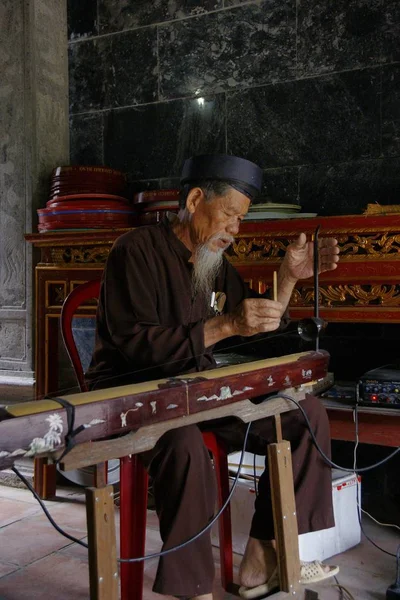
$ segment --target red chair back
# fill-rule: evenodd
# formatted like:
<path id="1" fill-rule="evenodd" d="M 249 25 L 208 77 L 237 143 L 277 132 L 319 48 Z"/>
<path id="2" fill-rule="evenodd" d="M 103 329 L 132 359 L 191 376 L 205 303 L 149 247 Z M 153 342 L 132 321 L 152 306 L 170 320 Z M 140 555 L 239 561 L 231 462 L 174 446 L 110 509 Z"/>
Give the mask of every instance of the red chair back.
<path id="1" fill-rule="evenodd" d="M 87 301 L 93 298 L 98 298 L 100 290 L 100 279 L 95 279 L 79 285 L 70 292 L 63 304 L 61 311 L 61 327 L 62 335 L 66 349 L 73 366 L 81 392 L 88 391 L 85 381 L 83 369 L 77 347 L 72 332 L 72 321 L 78 308 Z"/>

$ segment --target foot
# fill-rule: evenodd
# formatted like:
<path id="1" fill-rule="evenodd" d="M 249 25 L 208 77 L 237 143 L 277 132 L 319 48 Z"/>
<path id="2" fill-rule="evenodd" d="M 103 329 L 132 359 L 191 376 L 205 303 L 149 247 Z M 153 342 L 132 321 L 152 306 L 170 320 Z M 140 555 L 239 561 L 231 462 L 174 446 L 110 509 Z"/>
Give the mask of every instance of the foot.
<path id="1" fill-rule="evenodd" d="M 275 541 L 264 541 L 249 537 L 247 545 L 239 571 L 239 578 L 241 586 L 248 588 L 253 588 L 268 582 L 274 571 L 277 565 L 276 548 Z M 325 573 L 329 573 L 331 569 L 328 565 L 321 564 L 321 568 Z M 308 564 L 303 562 L 300 564 Z"/>
<path id="2" fill-rule="evenodd" d="M 249 537 L 249 538 L 239 571 L 239 578 L 241 586 L 252 588 L 264 584 L 269 580 L 277 565 L 276 551 L 274 541 L 264 541 Z"/>

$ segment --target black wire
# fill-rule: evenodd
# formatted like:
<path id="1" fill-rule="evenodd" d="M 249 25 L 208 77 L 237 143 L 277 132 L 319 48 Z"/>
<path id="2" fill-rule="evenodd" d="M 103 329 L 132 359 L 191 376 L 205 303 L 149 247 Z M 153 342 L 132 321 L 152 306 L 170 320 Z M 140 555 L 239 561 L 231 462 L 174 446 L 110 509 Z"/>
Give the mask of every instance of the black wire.
<path id="1" fill-rule="evenodd" d="M 58 526 L 51 516 L 42 500 L 30 483 L 18 470 L 15 466 L 12 466 L 11 469 L 20 479 L 32 493 L 40 505 L 48 519 L 55 529 L 62 535 L 73 542 L 77 543 L 86 548 L 88 548 L 87 544 L 65 532 Z"/>
<path id="2" fill-rule="evenodd" d="M 345 600 L 344 597 L 344 592 L 341 585 L 340 584 L 336 575 L 335 574 L 334 579 L 339 590 L 339 600 Z"/>
<path id="3" fill-rule="evenodd" d="M 236 476 L 233 483 L 232 488 L 225 503 L 213 518 L 205 527 L 194 536 L 174 547 L 163 551 L 145 556 L 125 559 L 117 559 L 121 562 L 140 562 L 148 559 L 160 557 L 178 550 L 184 547 L 197 539 L 207 531 L 215 523 L 227 506 L 233 494 L 238 481 L 244 457 L 249 432 L 252 423 L 250 421 L 246 431 L 240 460 Z M 314 444 L 317 450 L 327 464 L 342 471 L 354 473 L 359 473 L 368 471 L 384 464 L 400 451 L 400 447 L 384 459 L 370 466 L 359 469 L 348 469 L 336 464 L 328 458 L 320 447 L 315 437 L 311 424 L 305 411 L 301 405 L 295 399 L 284 393 L 280 393 L 275 395 L 267 397 L 264 401 L 281 398 L 291 401 L 299 408 L 302 413 Z M 72 541 L 78 543 L 87 548 L 86 544 L 80 540 L 63 532 L 51 517 L 42 501 L 30 484 L 20 472 L 13 465 L 12 469 L 30 490 L 38 501 L 49 520 L 57 531 Z M 397 556 L 377 546 L 365 533 L 360 522 L 361 528 L 366 538 L 379 549 L 391 556 Z M 358 433 L 358 417 L 356 420 L 356 430 Z"/>
<path id="4" fill-rule="evenodd" d="M 359 486 L 357 481 L 356 490 L 357 511 L 357 515 L 361 531 L 367 540 L 374 546 L 381 551 L 390 556 L 395 557 L 397 556 L 392 553 L 387 551 L 374 542 L 366 533 L 363 526 L 362 521 L 361 508 L 360 504 L 359 491 Z M 356 404 L 354 411 L 355 430 L 356 440 L 356 444 L 358 444 L 358 436 L 359 436 L 358 432 L 359 428 L 358 413 L 358 407 Z M 356 455 L 357 447 L 356 445 L 354 455 L 354 466 L 356 466 Z"/>
<path id="5" fill-rule="evenodd" d="M 212 526 L 219 518 L 229 503 L 235 490 L 240 474 L 241 468 L 242 466 L 249 433 L 252 422 L 249 422 L 246 431 L 240 460 L 236 476 L 233 482 L 231 490 L 225 502 L 221 508 L 208 524 L 196 534 L 190 538 L 178 545 L 166 550 L 141 557 L 122 559 L 123 558 L 118 559 L 118 562 L 123 563 L 141 562 L 148 559 L 157 558 L 169 554 L 185 547 L 192 542 L 196 540 L 212 527 Z"/>
<path id="6" fill-rule="evenodd" d="M 256 455 L 254 452 L 253 457 L 253 479 L 255 495 L 257 498 L 258 494 L 257 478 L 256 469 Z"/>
<path id="7" fill-rule="evenodd" d="M 396 554 L 394 554 L 382 548 L 371 539 L 366 533 L 363 526 L 361 518 L 361 511 L 359 503 L 359 487 L 357 482 L 357 488 L 356 492 L 357 496 L 357 514 L 360 527 L 362 532 L 365 537 L 371 544 L 384 553 L 392 557 L 396 558 Z"/>
<path id="8" fill-rule="evenodd" d="M 243 446 L 236 476 L 234 480 L 229 494 L 224 504 L 208 524 L 196 534 L 187 540 L 178 545 L 166 550 L 140 557 L 122 559 L 120 557 L 117 562 L 126 563 L 141 562 L 148 559 L 157 558 L 171 553 L 183 548 L 197 539 L 213 526 L 213 525 L 219 518 L 229 503 L 232 497 L 238 482 L 243 461 L 249 433 L 252 424 L 250 421 L 246 430 Z M 80 540 L 63 531 L 55 522 L 51 516 L 43 502 L 30 483 L 18 470 L 15 466 L 10 467 L 32 493 L 40 505 L 48 519 L 55 529 L 62 535 L 68 539 L 79 544 L 87 549 L 88 545 Z"/>
<path id="9" fill-rule="evenodd" d="M 314 444 L 320 454 L 326 463 L 335 468 L 345 472 L 356 473 L 360 473 L 368 471 L 378 467 L 384 464 L 400 452 L 400 446 L 393 452 L 388 456 L 380 461 L 369 466 L 358 469 L 352 469 L 346 468 L 336 464 L 329 458 L 328 458 L 320 447 L 316 439 L 309 420 L 305 411 L 299 402 L 298 402 L 288 395 L 283 393 L 278 393 L 280 394 L 275 396 L 266 398 L 266 400 L 274 398 L 282 398 L 290 401 L 294 403 L 301 411 L 305 420 Z"/>

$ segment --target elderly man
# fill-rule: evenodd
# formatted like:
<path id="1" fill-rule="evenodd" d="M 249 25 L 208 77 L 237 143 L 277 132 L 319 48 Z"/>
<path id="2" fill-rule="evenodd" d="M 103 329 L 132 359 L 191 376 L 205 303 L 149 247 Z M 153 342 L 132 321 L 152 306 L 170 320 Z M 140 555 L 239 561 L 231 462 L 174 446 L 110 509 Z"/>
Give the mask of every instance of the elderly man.
<path id="1" fill-rule="evenodd" d="M 186 160 L 182 175 L 181 209 L 178 216 L 154 225 L 139 228 L 120 237 L 112 249 L 104 273 L 97 318 L 96 347 L 87 377 L 90 388 L 107 387 L 214 368 L 216 364 L 213 355 L 214 345 L 233 336 L 251 336 L 278 330 L 297 279 L 310 278 L 313 273 L 313 247 L 303 233 L 288 249 L 278 274 L 278 301 L 273 301 L 251 291 L 223 254 L 234 239 L 254 197 L 261 189 L 262 171 L 258 166 L 244 159 L 225 155 L 203 155 Z M 194 535 L 208 523 L 214 512 L 216 494 L 213 470 L 199 427 L 192 425 L 168 432 L 161 438 L 154 449 L 143 457 L 151 475 L 164 550 L 177 545 Z M 291 442 L 299 533 L 333 527 L 330 469 L 315 450 L 299 409 L 282 415 L 283 434 Z M 277 585 L 276 558 L 268 472 L 261 475 L 249 540 L 240 570 L 241 596 L 251 598 L 265 594 Z M 211 598 L 214 572 L 210 534 L 206 533 L 193 543 L 160 559 L 153 591 L 174 596 Z M 330 453 L 329 425 L 325 411 L 317 399 L 309 396 L 303 403 L 320 445 L 326 454 Z M 242 449 L 245 425 L 233 419 L 224 419 L 206 424 L 225 441 L 231 451 Z M 273 440 L 273 427 L 270 418 L 253 422 L 247 448 L 254 453 L 265 455 L 267 444 Z M 339 253 L 336 240 L 320 240 L 320 271 L 335 269 Z M 304 582 L 331 576 L 338 570 L 318 564 L 310 569 L 303 564 L 301 576 Z"/>

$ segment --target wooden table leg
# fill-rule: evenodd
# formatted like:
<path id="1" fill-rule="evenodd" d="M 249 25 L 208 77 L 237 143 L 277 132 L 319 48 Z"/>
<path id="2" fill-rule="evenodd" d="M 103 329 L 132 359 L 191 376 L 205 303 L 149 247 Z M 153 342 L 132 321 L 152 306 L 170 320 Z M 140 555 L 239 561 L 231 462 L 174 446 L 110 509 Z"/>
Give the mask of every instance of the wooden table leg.
<path id="1" fill-rule="evenodd" d="M 293 480 L 293 475 L 290 442 L 282 440 L 280 421 L 280 414 L 275 419 L 277 438 L 277 443 L 268 445 L 268 457 L 271 486 L 272 502 L 278 565 L 280 587 L 281 591 L 277 594 L 272 595 L 270 599 L 298 598 L 300 594 L 300 565 L 298 539 L 298 531 Z"/>
<path id="2" fill-rule="evenodd" d="M 34 458 L 34 489 L 41 498 L 46 500 L 55 497 L 56 493 L 56 478 L 57 474 L 56 465 L 48 462 L 48 458 Z"/>
<path id="3" fill-rule="evenodd" d="M 99 464 L 94 465 L 94 486 L 97 488 L 105 487 L 108 482 L 108 462 L 97 463 Z"/>
<path id="4" fill-rule="evenodd" d="M 118 600 L 118 574 L 115 525 L 114 503 L 113 486 L 108 486 L 100 488 L 86 488 L 86 510 L 87 514 L 90 590 L 90 600 Z"/>
<path id="5" fill-rule="evenodd" d="M 43 311 L 46 304 L 46 289 L 43 284 L 36 281 L 37 297 L 37 312 L 36 316 L 37 320 L 36 345 L 36 399 L 40 400 L 48 394 L 57 392 L 58 387 L 58 319 L 51 319 L 46 317 Z M 45 500 L 56 497 L 56 480 L 57 472 L 55 464 L 49 464 L 47 459 L 34 459 L 34 489 L 40 497 Z M 44 342 L 44 349 L 41 347 Z"/>

